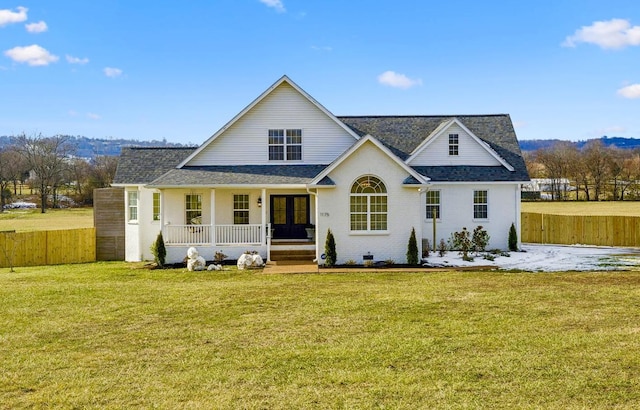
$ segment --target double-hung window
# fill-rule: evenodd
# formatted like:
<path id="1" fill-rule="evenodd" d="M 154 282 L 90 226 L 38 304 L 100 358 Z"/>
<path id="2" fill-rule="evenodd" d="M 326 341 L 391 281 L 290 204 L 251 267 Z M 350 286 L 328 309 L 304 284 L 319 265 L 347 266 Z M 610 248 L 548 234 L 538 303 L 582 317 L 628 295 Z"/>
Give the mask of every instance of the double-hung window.
<path id="1" fill-rule="evenodd" d="M 302 160 L 302 129 L 270 129 L 268 133 L 269 161 L 297 161 Z"/>
<path id="2" fill-rule="evenodd" d="M 473 219 L 488 219 L 488 191 L 484 190 L 474 190 L 474 210 Z"/>
<path id="3" fill-rule="evenodd" d="M 185 206 L 186 220 L 186 224 L 202 224 L 202 194 L 187 194 L 185 198 Z"/>
<path id="4" fill-rule="evenodd" d="M 154 192 L 153 195 L 153 202 L 152 209 L 153 215 L 152 217 L 153 221 L 159 221 L 160 219 L 160 193 L 158 192 Z"/>
<path id="5" fill-rule="evenodd" d="M 459 135 L 457 134 L 449 134 L 449 155 L 451 156 L 455 156 L 459 155 Z"/>
<path id="6" fill-rule="evenodd" d="M 249 194 L 235 194 L 233 197 L 233 216 L 234 224 L 249 224 Z"/>
<path id="7" fill-rule="evenodd" d="M 432 191 L 426 191 L 426 218 L 431 221 L 433 218 L 440 219 L 440 191 L 436 190 Z"/>
<path id="8" fill-rule="evenodd" d="M 352 185 L 350 197 L 350 231 L 387 231 L 387 192 L 384 183 L 376 177 L 372 176 L 362 176 Z"/>
<path id="9" fill-rule="evenodd" d="M 128 222 L 137 222 L 138 218 L 138 191 L 128 191 L 127 194 Z"/>

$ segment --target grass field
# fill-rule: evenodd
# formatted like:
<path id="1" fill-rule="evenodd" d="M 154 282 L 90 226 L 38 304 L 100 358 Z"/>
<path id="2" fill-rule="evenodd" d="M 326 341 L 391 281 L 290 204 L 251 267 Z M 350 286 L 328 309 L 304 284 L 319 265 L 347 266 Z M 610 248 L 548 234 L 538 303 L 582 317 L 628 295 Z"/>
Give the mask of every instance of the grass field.
<path id="1" fill-rule="evenodd" d="M 528 212 L 563 215 L 580 215 L 603 216 L 640 216 L 640 202 L 630 201 L 612 201 L 602 202 L 570 201 L 565 201 L 561 202 L 522 202 L 521 208 L 522 212 Z"/>
<path id="2" fill-rule="evenodd" d="M 241 408 L 246 409 L 325 408 L 537 408 L 580 409 L 606 408 L 637 409 L 640 398 L 640 276 L 636 273 L 578 273 L 544 274 L 481 272 L 267 275 L 256 272 L 191 273 L 180 270 L 142 270 L 123 263 L 100 263 L 18 269 L 17 273 L 0 272 L 0 408 Z"/>
<path id="3" fill-rule="evenodd" d="M 7 230 L 26 231 L 67 229 L 86 228 L 93 227 L 93 208 L 68 208 L 66 209 L 47 209 L 46 213 L 42 214 L 39 209 L 18 209 L 6 210 L 0 214 L 0 231 Z"/>

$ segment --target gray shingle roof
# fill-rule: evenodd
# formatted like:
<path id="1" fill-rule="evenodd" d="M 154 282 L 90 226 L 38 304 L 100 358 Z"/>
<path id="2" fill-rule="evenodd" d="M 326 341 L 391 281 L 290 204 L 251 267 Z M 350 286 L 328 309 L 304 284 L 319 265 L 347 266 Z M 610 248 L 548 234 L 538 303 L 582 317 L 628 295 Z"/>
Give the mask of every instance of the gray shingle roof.
<path id="1" fill-rule="evenodd" d="M 435 182 L 490 181 L 527 181 L 529 178 L 509 114 L 491 115 L 425 116 L 345 116 L 337 117 L 361 136 L 369 134 L 380 141 L 402 160 L 406 160 L 414 149 L 443 122 L 456 118 L 478 137 L 484 141 L 515 169 L 513 173 L 503 167 L 461 166 L 414 166 L 415 170 Z M 131 147 L 122 150 L 114 180 L 114 184 L 149 184 L 153 186 L 243 185 L 307 184 L 328 165 L 260 165 L 189 167 L 178 169 L 174 168 L 191 154 L 196 148 L 163 148 Z M 322 180 L 320 185 L 333 185 L 333 180 Z"/>
<path id="2" fill-rule="evenodd" d="M 529 177 L 509 114 L 489 115 L 426 116 L 342 116 L 336 117 L 362 136 L 369 134 L 379 140 L 401 159 L 406 160 L 414 149 L 442 123 L 456 118 L 469 129 L 472 133 L 485 142 L 499 155 L 514 167 L 515 171 L 511 172 L 498 166 L 493 170 L 482 170 L 480 175 L 473 174 L 469 171 L 480 171 L 479 167 L 463 167 L 459 169 L 450 169 L 455 167 L 420 167 L 420 173 L 433 179 L 433 176 L 423 172 L 429 172 L 437 175 L 439 180 L 458 181 L 461 175 L 467 175 L 468 179 L 472 181 L 481 180 L 490 181 L 489 177 L 494 173 L 502 181 L 528 181 Z M 449 172 L 454 172 L 448 180 L 445 174 Z M 503 169 L 504 173 L 497 169 Z"/>
<path id="3" fill-rule="evenodd" d="M 144 147 L 124 147 L 121 151 L 116 172 L 114 179 L 114 184 L 147 184 L 178 165 L 194 151 L 195 147 L 180 148 L 174 147 L 160 147 L 156 148 Z"/>
<path id="4" fill-rule="evenodd" d="M 185 186 L 220 185 L 268 185 L 291 184 L 309 184 L 327 165 L 297 165 L 255 165 L 233 166 L 212 166 L 184 167 L 180 169 L 173 169 L 151 182 L 150 187 L 172 186 L 187 185 Z"/>

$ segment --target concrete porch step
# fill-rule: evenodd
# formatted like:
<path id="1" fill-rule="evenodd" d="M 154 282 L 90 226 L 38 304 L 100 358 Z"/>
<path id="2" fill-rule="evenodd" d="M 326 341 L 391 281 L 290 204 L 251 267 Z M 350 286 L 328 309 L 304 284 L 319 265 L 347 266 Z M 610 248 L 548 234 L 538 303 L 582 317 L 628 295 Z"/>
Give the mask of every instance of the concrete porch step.
<path id="1" fill-rule="evenodd" d="M 315 258 L 315 249 L 297 249 L 275 250 L 271 249 L 271 261 L 313 261 Z"/>

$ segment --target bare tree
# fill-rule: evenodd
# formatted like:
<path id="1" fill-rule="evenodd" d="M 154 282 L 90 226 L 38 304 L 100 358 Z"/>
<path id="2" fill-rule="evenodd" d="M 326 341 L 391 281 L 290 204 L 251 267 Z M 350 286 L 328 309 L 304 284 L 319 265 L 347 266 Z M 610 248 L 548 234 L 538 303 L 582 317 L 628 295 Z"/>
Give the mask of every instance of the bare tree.
<path id="1" fill-rule="evenodd" d="M 41 199 L 41 212 L 45 214 L 47 205 L 47 197 L 50 193 L 54 192 L 62 179 L 64 170 L 67 165 L 67 158 L 71 153 L 71 148 L 67 143 L 67 137 L 63 136 L 57 136 L 45 138 L 40 135 L 28 137 L 24 134 L 17 137 L 17 148 L 35 175 Z"/>
<path id="2" fill-rule="evenodd" d="M 590 175 L 594 191 L 595 200 L 600 200 L 606 182 L 609 176 L 608 168 L 607 165 L 610 157 L 609 153 L 600 140 L 592 140 L 587 143 L 583 149 L 584 159 L 584 163 Z"/>
<path id="3" fill-rule="evenodd" d="M 4 212 L 4 206 L 6 202 L 9 198 L 11 193 L 9 186 L 12 180 L 12 177 L 10 167 L 10 159 L 7 148 L 3 149 L 0 149 L 0 212 Z"/>
<path id="4" fill-rule="evenodd" d="M 536 157 L 537 161 L 543 165 L 545 170 L 545 176 L 550 180 L 551 188 L 552 200 L 557 200 L 566 199 L 568 187 L 564 180 L 568 178 L 569 174 L 569 167 L 570 163 L 569 158 L 570 153 L 574 150 L 572 143 L 564 141 L 556 143 L 551 147 L 538 150 Z"/>

